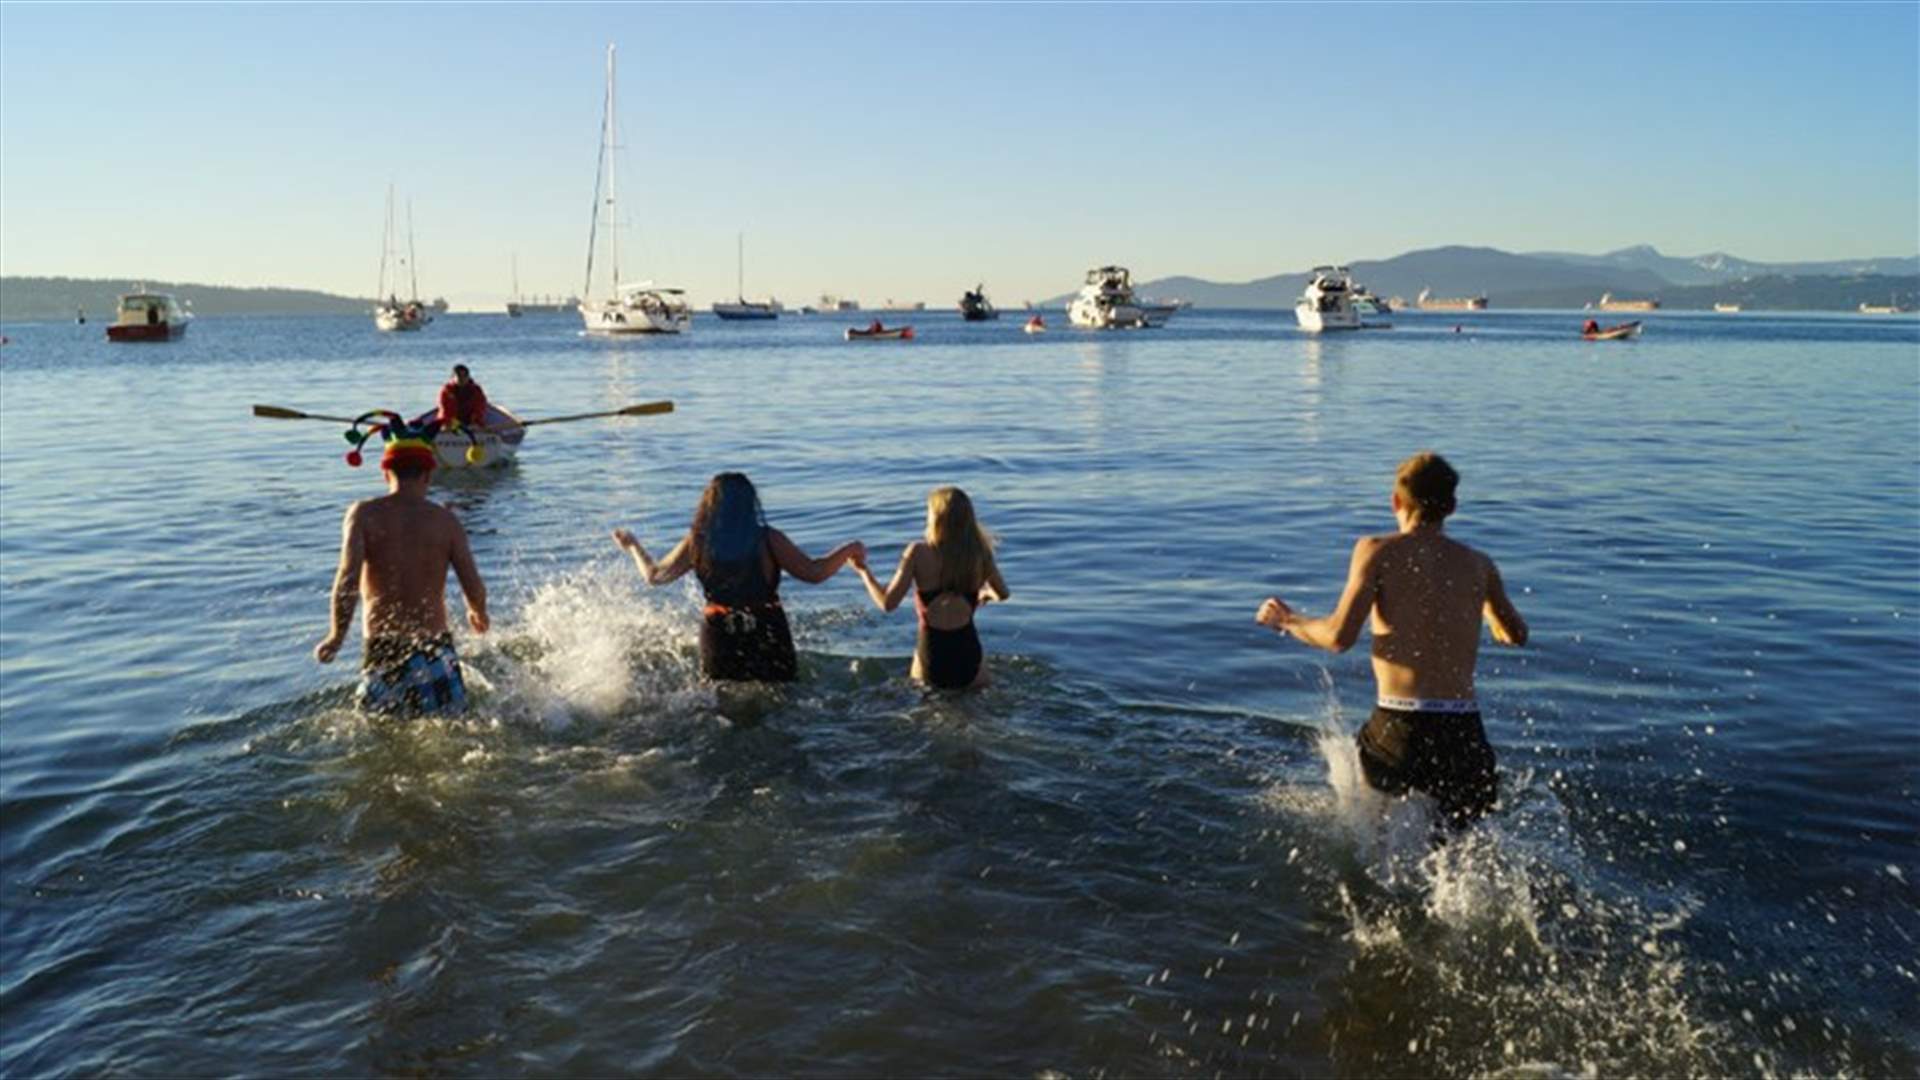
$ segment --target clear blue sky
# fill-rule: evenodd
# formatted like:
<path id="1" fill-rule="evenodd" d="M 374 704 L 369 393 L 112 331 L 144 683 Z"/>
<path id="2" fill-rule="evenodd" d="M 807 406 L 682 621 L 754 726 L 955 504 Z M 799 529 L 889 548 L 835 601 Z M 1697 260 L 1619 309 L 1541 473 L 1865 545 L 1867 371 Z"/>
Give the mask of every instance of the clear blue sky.
<path id="1" fill-rule="evenodd" d="M 505 296 L 513 251 L 526 293 L 578 291 L 583 274 L 607 42 L 620 45 L 625 247 L 636 274 L 688 286 L 701 301 L 733 292 L 735 231 L 747 232 L 747 289 L 799 303 L 823 291 L 945 304 L 978 278 L 1005 304 L 1072 290 L 1089 264 L 1122 261 L 1144 279 L 1182 273 L 1228 281 L 1446 243 L 1598 252 L 1645 241 L 1683 256 L 1717 249 L 1767 261 L 1916 253 L 1920 246 L 1920 6 L 1911 3 L 1790 5 L 950 6 L 78 6 L 0 5 L 0 272 L 302 286 L 364 296 L 375 290 L 386 184 L 414 199 L 422 292 L 477 306 Z"/>

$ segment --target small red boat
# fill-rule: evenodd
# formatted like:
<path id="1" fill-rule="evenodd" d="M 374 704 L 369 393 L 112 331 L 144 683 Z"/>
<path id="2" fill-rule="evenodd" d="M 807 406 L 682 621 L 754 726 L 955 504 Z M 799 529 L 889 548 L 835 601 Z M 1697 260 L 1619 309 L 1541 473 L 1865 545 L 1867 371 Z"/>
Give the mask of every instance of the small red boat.
<path id="1" fill-rule="evenodd" d="M 863 340 L 914 340 L 914 328 L 910 325 L 891 328 L 885 327 L 880 321 L 876 320 L 866 328 L 847 328 L 844 332 L 844 339 L 848 341 Z"/>
<path id="2" fill-rule="evenodd" d="M 143 286 L 141 291 L 120 296 L 115 322 L 106 329 L 107 339 L 114 342 L 170 341 L 183 336 L 192 317 L 170 294 L 145 292 Z"/>
<path id="3" fill-rule="evenodd" d="M 1595 322 L 1590 319 L 1583 329 L 1582 336 L 1585 340 L 1598 341 L 1630 339 L 1639 335 L 1642 325 L 1639 320 L 1602 328 Z"/>

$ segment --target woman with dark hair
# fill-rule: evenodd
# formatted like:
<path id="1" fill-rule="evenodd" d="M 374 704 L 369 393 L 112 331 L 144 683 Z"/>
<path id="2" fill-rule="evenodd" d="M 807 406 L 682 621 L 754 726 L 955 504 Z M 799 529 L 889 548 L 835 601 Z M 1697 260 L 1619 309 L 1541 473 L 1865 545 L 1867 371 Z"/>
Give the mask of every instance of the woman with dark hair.
<path id="1" fill-rule="evenodd" d="M 700 499 L 687 533 L 663 560 L 656 563 L 631 532 L 616 528 L 611 535 L 618 546 L 630 553 L 649 586 L 665 585 L 692 570 L 700 581 L 707 601 L 699 642 L 702 674 L 714 680 L 792 681 L 798 668 L 789 625 L 777 593 L 781 571 L 812 585 L 826 581 L 851 559 L 865 560 L 865 548 L 856 541 L 841 545 L 820 560 L 809 557 L 782 532 L 767 525 L 754 486 L 743 473 L 729 472 L 713 476 Z"/>
<path id="2" fill-rule="evenodd" d="M 994 538 L 978 523 L 969 497 L 958 487 L 940 487 L 929 493 L 924 538 L 906 546 L 891 582 L 884 589 L 866 564 L 864 548 L 852 558 L 873 602 L 885 612 L 895 611 L 911 588 L 914 593 L 919 630 L 911 677 L 939 689 L 963 689 L 986 684 L 987 674 L 982 647 L 974 623 L 974 611 L 985 601 L 1006 601 L 1011 595 L 994 559 Z"/>

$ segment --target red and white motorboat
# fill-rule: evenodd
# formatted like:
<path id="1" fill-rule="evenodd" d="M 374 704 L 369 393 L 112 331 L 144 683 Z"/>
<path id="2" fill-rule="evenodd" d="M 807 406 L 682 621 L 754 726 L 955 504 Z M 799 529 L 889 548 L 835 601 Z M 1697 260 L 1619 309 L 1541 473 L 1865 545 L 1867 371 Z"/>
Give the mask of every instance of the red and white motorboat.
<path id="1" fill-rule="evenodd" d="M 147 292 L 143 284 L 140 291 L 120 296 L 115 322 L 106 329 L 107 339 L 114 342 L 144 342 L 173 340 L 183 336 L 192 317 L 170 294 Z"/>

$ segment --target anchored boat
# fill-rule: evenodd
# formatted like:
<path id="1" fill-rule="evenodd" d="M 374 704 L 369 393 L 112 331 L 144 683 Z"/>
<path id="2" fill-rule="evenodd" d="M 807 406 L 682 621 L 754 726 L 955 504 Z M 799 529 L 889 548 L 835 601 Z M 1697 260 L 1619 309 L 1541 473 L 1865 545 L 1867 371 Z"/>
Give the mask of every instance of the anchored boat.
<path id="1" fill-rule="evenodd" d="M 1129 270 L 1124 267 L 1111 265 L 1089 269 L 1085 284 L 1069 307 L 1070 322 L 1076 326 L 1093 329 L 1145 328 L 1163 326 L 1178 309 L 1178 304 L 1158 304 L 1141 301 L 1135 296 Z"/>
<path id="2" fill-rule="evenodd" d="M 171 294 L 148 292 L 143 284 L 136 292 L 120 296 L 115 322 L 106 329 L 107 340 L 115 342 L 149 342 L 174 340 L 183 336 L 192 317 Z"/>
<path id="3" fill-rule="evenodd" d="M 682 289 L 657 286 L 651 281 L 622 284 L 615 195 L 616 103 L 616 48 L 610 44 L 607 49 L 605 96 L 592 225 L 590 235 L 585 294 L 589 297 L 578 305 L 587 333 L 613 335 L 682 333 L 691 326 L 691 312 Z M 611 295 L 592 300 L 594 255 L 602 230 L 606 233 L 611 275 Z"/>
<path id="4" fill-rule="evenodd" d="M 958 307 L 963 320 L 970 322 L 997 320 L 1000 314 L 987 297 L 983 283 L 976 285 L 976 289 L 965 292 L 959 301 Z"/>

